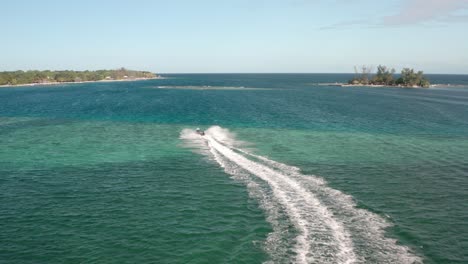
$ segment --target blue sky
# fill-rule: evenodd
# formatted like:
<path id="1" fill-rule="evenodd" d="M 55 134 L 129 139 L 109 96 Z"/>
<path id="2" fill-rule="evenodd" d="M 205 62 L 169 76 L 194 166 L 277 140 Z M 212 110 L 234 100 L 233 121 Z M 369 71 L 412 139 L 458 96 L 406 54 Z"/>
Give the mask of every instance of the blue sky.
<path id="1" fill-rule="evenodd" d="M 234 1 L 212 0 L 181 0 L 153 1 L 145 0 L 123 1 L 115 0 L 109 1 L 11 0 L 1 3 L 2 38 L 0 42 L 0 70 L 57 69 L 72 69 L 76 70 L 124 67 L 163 73 L 212 72 L 352 72 L 354 65 L 373 65 L 384 64 L 399 70 L 404 66 L 422 70 L 428 73 L 451 73 L 468 74 L 468 0 L 238 0 Z"/>

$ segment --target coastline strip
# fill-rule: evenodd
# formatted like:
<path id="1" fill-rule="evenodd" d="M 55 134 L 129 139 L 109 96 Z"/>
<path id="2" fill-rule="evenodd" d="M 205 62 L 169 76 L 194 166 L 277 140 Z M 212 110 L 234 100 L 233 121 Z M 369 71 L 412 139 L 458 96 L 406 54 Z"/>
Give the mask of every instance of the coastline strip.
<path id="1" fill-rule="evenodd" d="M 141 81 L 159 79 L 167 79 L 164 77 L 154 77 L 150 78 L 139 78 L 125 79 L 107 80 L 107 79 L 95 81 L 89 81 L 69 82 L 59 82 L 39 83 L 20 84 L 14 85 L 0 85 L 0 88 L 24 87 L 28 87 L 49 86 L 59 86 L 65 84 L 73 84 L 94 83 L 98 83 L 119 82 L 126 82 Z"/>

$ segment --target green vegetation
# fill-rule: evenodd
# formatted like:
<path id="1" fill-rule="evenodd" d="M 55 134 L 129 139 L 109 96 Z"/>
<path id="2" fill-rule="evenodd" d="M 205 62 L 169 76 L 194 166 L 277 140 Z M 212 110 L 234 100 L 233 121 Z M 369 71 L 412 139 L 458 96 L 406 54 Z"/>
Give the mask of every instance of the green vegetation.
<path id="1" fill-rule="evenodd" d="M 373 84 L 380 85 L 394 85 L 395 83 L 393 76 L 395 72 L 395 69 L 389 69 L 385 66 L 379 65 L 377 69 L 377 72 L 375 76 L 373 77 L 372 82 Z"/>
<path id="2" fill-rule="evenodd" d="M 426 88 L 430 86 L 430 82 L 424 75 L 422 71 L 415 72 L 413 69 L 405 68 L 403 69 L 399 78 L 397 79 L 394 78 L 395 71 L 394 69 L 390 69 L 385 66 L 379 65 L 377 68 L 377 72 L 374 76 L 372 73 L 372 67 L 364 66 L 359 70 L 355 67 L 356 76 L 351 80 L 347 83 L 354 85 L 379 85 L 392 86 L 415 87 L 424 87 Z"/>
<path id="3" fill-rule="evenodd" d="M 116 80 L 150 78 L 158 77 L 153 72 L 128 70 L 124 68 L 122 68 L 115 70 L 80 71 L 52 71 L 48 70 L 44 71 L 20 71 L 0 72 L 0 85 L 5 85 L 36 84 L 44 84 L 66 82 L 100 81 L 101 80 Z"/>
<path id="4" fill-rule="evenodd" d="M 401 76 L 396 82 L 397 85 L 409 86 L 428 87 L 430 86 L 430 82 L 426 79 L 422 71 L 418 71 L 416 74 L 413 69 L 405 68 L 401 71 Z"/>

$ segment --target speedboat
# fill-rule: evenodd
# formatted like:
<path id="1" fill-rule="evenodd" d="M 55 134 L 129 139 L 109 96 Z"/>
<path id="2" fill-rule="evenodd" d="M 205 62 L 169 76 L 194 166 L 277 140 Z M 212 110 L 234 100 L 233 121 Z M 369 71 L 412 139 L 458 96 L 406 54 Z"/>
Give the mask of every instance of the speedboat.
<path id="1" fill-rule="evenodd" d="M 196 133 L 202 136 L 206 135 L 205 134 L 205 132 L 199 128 L 197 128 L 196 131 Z"/>

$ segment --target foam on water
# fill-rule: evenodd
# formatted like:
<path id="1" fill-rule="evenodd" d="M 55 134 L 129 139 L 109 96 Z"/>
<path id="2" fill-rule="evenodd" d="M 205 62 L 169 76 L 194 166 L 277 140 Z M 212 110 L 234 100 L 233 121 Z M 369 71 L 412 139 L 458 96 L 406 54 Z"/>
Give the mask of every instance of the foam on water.
<path id="1" fill-rule="evenodd" d="M 296 263 L 363 263 L 367 262 L 386 263 L 414 263 L 421 262 L 420 258 L 410 253 L 409 248 L 396 244 L 396 240 L 384 237 L 385 229 L 390 225 L 385 219 L 364 209 L 358 209 L 352 197 L 327 186 L 326 181 L 319 177 L 311 175 L 303 175 L 298 168 L 286 165 L 252 153 L 245 146 L 245 142 L 238 141 L 229 130 L 215 126 L 208 129 L 203 137 L 196 134 L 194 130 L 184 129 L 181 133 L 181 137 L 187 146 L 215 160 L 226 172 L 247 185 L 250 195 L 259 200 L 260 205 L 267 215 L 267 219 L 273 227 L 273 232 L 269 235 L 265 244 L 265 249 L 270 256 L 273 262 L 283 262 L 287 259 Z M 294 254 L 287 254 L 292 250 Z"/>

